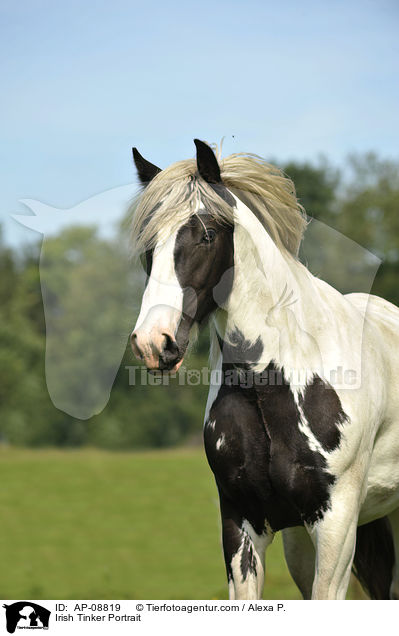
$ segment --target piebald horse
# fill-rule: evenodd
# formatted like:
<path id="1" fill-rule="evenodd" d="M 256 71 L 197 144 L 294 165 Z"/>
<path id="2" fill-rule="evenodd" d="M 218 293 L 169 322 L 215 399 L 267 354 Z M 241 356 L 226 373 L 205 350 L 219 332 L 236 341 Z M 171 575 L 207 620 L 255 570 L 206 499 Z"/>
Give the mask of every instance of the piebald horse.
<path id="1" fill-rule="evenodd" d="M 197 327 L 209 321 L 211 337 L 211 366 L 214 372 L 207 404 L 204 427 L 205 451 L 219 491 L 224 555 L 231 599 L 261 599 L 265 568 L 265 551 L 277 531 L 282 530 L 286 560 L 292 576 L 305 599 L 345 599 L 352 568 L 372 599 L 399 599 L 399 309 L 381 298 L 358 293 L 344 295 L 313 275 L 297 258 L 306 223 L 305 213 L 297 201 L 293 184 L 284 174 L 255 155 L 235 154 L 220 160 L 208 144 L 195 139 L 197 159 L 179 161 L 163 171 L 143 158 L 134 147 L 133 156 L 143 188 L 134 209 L 132 230 L 136 249 L 145 254 L 147 280 L 138 321 L 130 338 L 134 354 L 151 370 L 176 373 Z"/>

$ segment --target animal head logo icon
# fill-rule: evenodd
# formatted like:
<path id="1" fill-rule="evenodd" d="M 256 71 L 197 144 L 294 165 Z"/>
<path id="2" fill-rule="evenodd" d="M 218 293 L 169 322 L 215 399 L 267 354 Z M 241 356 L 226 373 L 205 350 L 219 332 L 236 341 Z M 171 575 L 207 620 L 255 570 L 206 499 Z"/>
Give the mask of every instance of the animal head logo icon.
<path id="1" fill-rule="evenodd" d="M 25 629 L 48 629 L 49 625 L 50 611 L 42 606 L 30 601 L 19 601 L 9 605 L 5 604 L 3 606 L 6 611 L 6 626 L 8 633 L 13 634 L 17 627 Z"/>

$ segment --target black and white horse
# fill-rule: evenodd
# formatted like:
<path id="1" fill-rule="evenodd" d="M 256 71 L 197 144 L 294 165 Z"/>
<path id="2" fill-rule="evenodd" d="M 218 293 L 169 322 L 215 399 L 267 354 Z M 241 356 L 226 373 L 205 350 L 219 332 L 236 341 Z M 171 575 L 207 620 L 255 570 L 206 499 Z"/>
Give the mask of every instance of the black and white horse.
<path id="1" fill-rule="evenodd" d="M 195 328 L 209 320 L 211 331 L 211 366 L 215 371 L 207 405 L 204 429 L 205 450 L 219 491 L 223 533 L 223 545 L 231 599 L 261 598 L 264 579 L 265 551 L 276 532 L 282 529 L 286 559 L 291 573 L 305 599 L 345 599 L 352 566 L 372 598 L 399 598 L 399 541 L 399 309 L 382 299 L 364 294 L 343 295 L 311 274 L 296 258 L 306 224 L 304 212 L 297 201 L 292 183 L 278 170 L 254 155 L 234 154 L 219 162 L 210 146 L 196 139 L 197 159 L 178 162 L 162 171 L 133 150 L 134 158 L 143 189 L 133 214 L 133 233 L 137 248 L 146 253 L 147 281 L 138 320 L 131 337 L 133 352 L 152 370 L 175 372 L 180 366 Z"/>

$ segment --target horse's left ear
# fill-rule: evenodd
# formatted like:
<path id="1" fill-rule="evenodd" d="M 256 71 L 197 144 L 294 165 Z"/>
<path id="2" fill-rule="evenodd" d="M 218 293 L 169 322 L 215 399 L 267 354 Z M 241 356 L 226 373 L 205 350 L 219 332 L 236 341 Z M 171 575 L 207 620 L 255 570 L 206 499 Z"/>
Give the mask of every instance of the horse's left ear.
<path id="1" fill-rule="evenodd" d="M 133 158 L 135 163 L 138 174 L 140 180 L 143 185 L 147 185 L 161 170 L 160 168 L 149 162 L 138 152 L 137 148 L 133 147 L 132 150 L 133 154 Z"/>
<path id="2" fill-rule="evenodd" d="M 216 156 L 209 145 L 197 139 L 193 139 L 197 150 L 197 165 L 199 173 L 203 179 L 209 183 L 218 184 L 216 183 L 221 183 L 221 179 L 220 170 Z"/>

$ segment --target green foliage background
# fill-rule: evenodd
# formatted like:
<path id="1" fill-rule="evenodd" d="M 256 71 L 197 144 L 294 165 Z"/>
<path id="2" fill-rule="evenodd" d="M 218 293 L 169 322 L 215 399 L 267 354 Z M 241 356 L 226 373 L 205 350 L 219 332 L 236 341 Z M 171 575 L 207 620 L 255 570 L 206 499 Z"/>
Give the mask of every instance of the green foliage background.
<path id="1" fill-rule="evenodd" d="M 39 276 L 41 241 L 19 250 L 12 249 L 3 242 L 0 235 L 0 438 L 3 444 L 34 447 L 52 446 L 73 447 L 88 445 L 104 449 L 118 450 L 167 447 L 199 440 L 207 389 L 205 385 L 179 386 L 177 379 L 168 386 L 129 386 L 129 374 L 125 367 L 136 364 L 127 346 L 107 407 L 98 415 L 84 421 L 71 417 L 54 407 L 47 391 L 44 369 L 45 336 L 46 332 Z M 290 162 L 283 167 L 295 183 L 298 197 L 310 216 L 322 221 L 383 259 L 371 291 L 399 305 L 399 163 L 383 159 L 371 153 L 365 156 L 351 156 L 340 170 L 321 159 L 317 164 Z M 41 267 L 50 273 L 46 283 L 46 304 L 52 310 L 57 311 L 57 298 L 69 290 L 68 305 L 57 324 L 60 346 L 54 355 L 62 355 L 66 334 L 74 323 L 89 324 L 96 320 L 96 339 L 112 325 L 122 334 L 121 307 L 131 290 L 116 265 L 118 250 L 126 249 L 126 231 L 113 241 L 100 238 L 95 227 L 66 228 L 59 236 L 46 240 Z M 80 393 L 94 391 L 89 382 L 83 387 L 76 380 L 82 355 L 92 356 L 94 365 L 99 351 L 96 340 L 81 342 L 78 330 L 67 342 L 69 357 L 73 362 L 64 377 L 65 388 L 79 399 Z M 200 369 L 207 365 L 208 342 L 205 330 L 187 361 L 187 366 Z M 326 261 L 329 269 L 334 269 L 334 254 L 328 254 L 327 246 L 319 245 L 315 257 Z M 343 292 L 352 291 L 352 281 L 345 277 L 340 286 Z M 100 309 L 94 318 L 89 311 L 93 305 Z M 87 299 L 87 288 L 93 289 L 93 298 Z"/>

